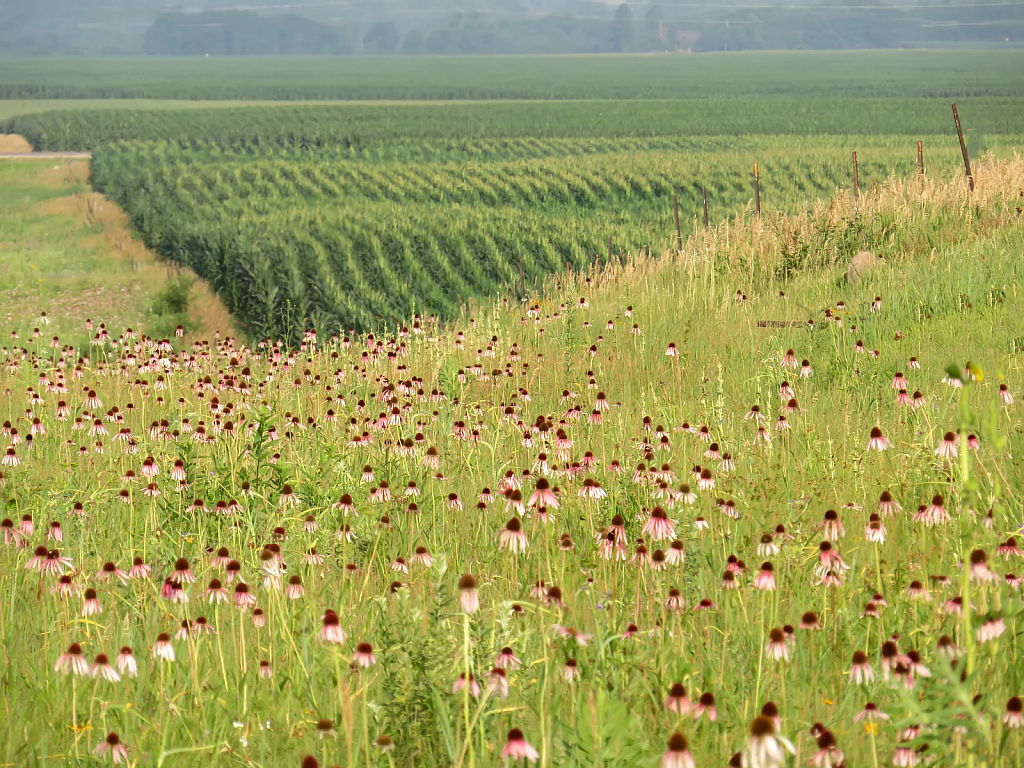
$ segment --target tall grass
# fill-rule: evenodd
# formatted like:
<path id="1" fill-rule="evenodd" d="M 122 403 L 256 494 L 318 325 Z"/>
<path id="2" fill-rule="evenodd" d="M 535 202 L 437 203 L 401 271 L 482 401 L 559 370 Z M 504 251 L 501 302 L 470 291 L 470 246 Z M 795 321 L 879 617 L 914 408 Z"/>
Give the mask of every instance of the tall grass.
<path id="1" fill-rule="evenodd" d="M 700 765 L 723 765 L 747 743 L 751 721 L 771 700 L 796 751 L 786 764 L 838 765 L 842 756 L 818 751 L 831 732 L 848 765 L 888 765 L 911 724 L 921 726 L 900 757 L 937 755 L 938 764 L 1018 766 L 1021 734 L 1004 715 L 1009 697 L 1021 693 L 1019 557 L 1004 545 L 1021 524 L 1019 255 L 1024 237 L 1017 211 L 1024 166 L 1017 161 L 978 168 L 978 191 L 968 198 L 963 180 L 890 182 L 862 200 L 856 216 L 842 197 L 808 215 L 742 220 L 690 237 L 681 255 L 570 274 L 529 300 L 477 304 L 451 325 L 408 317 L 410 334 L 306 339 L 300 350 L 219 340 L 171 352 L 149 339 L 87 340 L 99 327 L 53 346 L 38 317 L 11 319 L 2 384 L 6 415 L 22 439 L 3 468 L 7 525 L 0 553 L 0 649 L 4 678 L 0 758 L 10 765 L 95 765 L 92 750 L 115 731 L 137 765 L 299 765 L 304 756 L 342 766 L 498 766 L 510 729 L 520 728 L 543 766 L 653 766 L 677 729 Z M 73 642 L 88 660 L 131 646 L 140 674 L 116 682 L 54 670 Z M 846 268 L 832 234 L 851 227 L 890 258 L 855 287 L 836 281 Z M 254 610 L 207 602 L 210 579 L 227 580 L 227 570 L 210 563 L 225 546 L 267 622 L 254 626 Z M 58 577 L 26 567 L 37 546 L 59 549 L 72 585 L 94 590 L 104 611 L 83 617 L 84 594 L 54 595 Z M 545 472 L 559 503 L 517 514 L 501 491 L 510 471 L 527 503 Z M 847 563 L 841 586 L 823 586 L 816 567 L 826 537 Z M 664 703 L 677 682 L 692 702 L 712 693 L 718 717 L 668 710 Z M 865 529 L 885 490 L 904 508 L 884 518 L 885 543 L 868 542 Z M 488 686 L 499 652 L 507 645 L 523 665 L 507 670 L 508 698 Z M 898 406 L 892 379 L 901 371 L 924 399 L 922 407 Z M 643 529 L 657 504 L 675 521 L 674 534 L 661 540 Z M 153 573 L 127 582 L 100 577 L 108 561 L 127 572 L 136 557 Z M 621 516 L 623 560 L 599 554 L 616 514 Z M 346 641 L 331 645 L 320 636 L 325 609 L 336 610 Z M 480 609 L 466 614 L 458 585 L 464 573 L 476 577 Z M 782 380 L 791 383 L 797 410 L 785 414 L 791 430 L 777 430 Z M 772 659 L 771 631 L 792 625 L 788 661 Z M 518 555 L 497 546 L 519 520 L 530 545 Z M 914 514 L 938 496 L 950 519 L 930 526 Z M 864 652 L 875 678 L 860 686 L 850 676 L 853 653 Z M 686 425 L 701 427 L 736 464 L 730 471 Z M 981 549 L 995 578 L 972 580 L 964 567 Z M 901 668 L 882 674 L 883 645 L 896 635 Z M 659 570 L 651 562 L 681 541 L 686 562 Z M 935 454 L 946 432 L 959 431 L 955 461 Z M 771 443 L 755 442 L 756 422 L 744 416 L 758 403 Z M 765 561 L 774 565 L 775 592 L 753 587 Z M 809 319 L 798 328 L 759 329 L 758 319 Z M 181 581 L 187 602 L 162 598 L 165 577 Z M 467 670 L 485 691 L 478 697 L 452 687 Z M 174 662 L 152 656 L 160 633 L 170 633 Z M 938 649 L 943 634 L 962 651 L 954 669 Z M 866 450 L 874 426 L 892 443 L 883 453 Z M 714 489 L 698 489 L 693 465 L 711 468 Z M 845 536 L 822 529 L 828 509 L 837 510 Z M 856 721 L 869 701 L 893 720 Z M 792 269 L 785 250 L 803 242 L 809 253 Z M 371 643 L 376 664 L 359 666 L 358 643 Z M 106 426 L 107 436 L 74 429 L 77 419 Z M 586 480 L 599 482 L 605 499 L 582 498 Z M 284 589 L 297 575 L 305 594 L 292 600 Z M 429 549 L 433 565 L 413 563 L 417 546 Z M 63 541 L 45 540 L 52 520 L 60 524 Z M 173 572 L 186 558 L 196 584 Z M 822 629 L 798 628 L 811 611 Z M 913 599 L 915 579 L 932 601 Z M 791 347 L 798 368 L 781 367 Z M 28 515 L 34 531 L 14 534 Z M 727 569 L 739 588 L 722 589 Z M 355 510 L 334 506 L 347 493 Z M 477 503 L 485 486 L 497 497 Z M 1000 381 L 1016 399 L 1001 400 Z M 186 480 L 171 477 L 179 460 Z M 682 483 L 698 496 L 688 505 Z"/>

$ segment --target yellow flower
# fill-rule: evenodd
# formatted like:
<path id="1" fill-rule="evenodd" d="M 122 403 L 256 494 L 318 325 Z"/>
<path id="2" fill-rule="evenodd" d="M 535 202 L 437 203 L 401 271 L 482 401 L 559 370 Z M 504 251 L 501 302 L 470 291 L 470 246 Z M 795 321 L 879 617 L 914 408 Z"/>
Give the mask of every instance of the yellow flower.
<path id="1" fill-rule="evenodd" d="M 865 722 L 864 725 L 864 731 L 871 735 L 878 735 L 878 724 L 875 722 Z"/>
<path id="2" fill-rule="evenodd" d="M 827 706 L 831 706 L 833 703 L 833 701 L 829 699 L 825 698 L 827 699 L 824 699 L 824 704 Z"/>

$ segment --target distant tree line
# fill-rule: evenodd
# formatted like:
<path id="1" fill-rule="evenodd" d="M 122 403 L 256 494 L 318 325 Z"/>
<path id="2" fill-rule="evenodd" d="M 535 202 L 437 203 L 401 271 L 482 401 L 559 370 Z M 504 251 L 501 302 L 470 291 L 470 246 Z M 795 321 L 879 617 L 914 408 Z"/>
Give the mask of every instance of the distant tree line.
<path id="1" fill-rule="evenodd" d="M 413 29 L 403 35 L 397 21 L 377 21 L 362 37 L 360 46 L 356 35 L 347 30 L 294 15 L 262 16 L 250 11 L 172 12 L 161 14 L 145 35 L 145 52 L 150 54 L 185 55 L 349 54 L 392 55 L 578 53 L 745 50 L 891 48 L 912 45 L 941 45 L 963 43 L 998 45 L 1014 42 L 1024 33 L 1024 5 L 950 4 L 905 9 L 868 0 L 847 0 L 856 4 L 806 8 L 781 7 L 732 8 L 725 6 L 695 19 L 672 19 L 661 5 L 649 5 L 641 15 L 623 2 L 608 19 L 565 14 L 531 18 L 455 10 L 433 29 Z"/>
<path id="2" fill-rule="evenodd" d="M 161 14 L 147 30 L 144 46 L 145 53 L 155 55 L 202 55 L 349 54 L 356 52 L 356 46 L 350 35 L 344 30 L 295 15 L 265 17 L 249 11 L 212 11 L 190 14 L 171 12 Z"/>

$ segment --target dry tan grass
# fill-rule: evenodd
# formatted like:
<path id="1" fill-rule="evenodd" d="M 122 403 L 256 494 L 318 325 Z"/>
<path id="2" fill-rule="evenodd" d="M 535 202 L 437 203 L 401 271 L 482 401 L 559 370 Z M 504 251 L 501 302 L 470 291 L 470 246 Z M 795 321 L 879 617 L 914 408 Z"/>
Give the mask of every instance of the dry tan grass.
<path id="1" fill-rule="evenodd" d="M 0 153 L 14 153 L 29 152 L 33 151 L 32 146 L 21 136 L 14 134 L 0 134 Z"/>
<path id="2" fill-rule="evenodd" d="M 858 202 L 849 194 L 841 194 L 828 201 L 820 201 L 813 210 L 799 214 L 766 213 L 759 218 L 749 211 L 708 230 L 696 225 L 679 252 L 670 250 L 657 259 L 647 252 L 633 255 L 623 264 L 603 267 L 589 274 L 571 276 L 581 282 L 587 278 L 604 283 L 620 281 L 631 284 L 655 278 L 659 271 L 683 268 L 708 273 L 712 281 L 718 268 L 727 263 L 733 276 L 747 275 L 748 285 L 768 287 L 775 283 L 786 247 L 802 243 L 815 244 L 802 267 L 846 271 L 847 265 L 837 243 L 826 236 L 858 215 L 866 224 L 874 220 L 898 221 L 903 231 L 925 230 L 926 219 L 932 229 L 938 216 L 943 223 L 942 236 L 946 245 L 995 231 L 1013 219 L 1024 217 L 1024 158 L 1015 154 L 1013 158 L 997 161 L 988 156 L 974 163 L 975 190 L 971 191 L 962 172 L 950 177 L 891 178 L 874 189 L 863 191 Z M 891 261 L 933 255 L 932 250 L 912 238 L 899 241 L 894 236 L 888 248 L 883 247 L 878 254 Z"/>

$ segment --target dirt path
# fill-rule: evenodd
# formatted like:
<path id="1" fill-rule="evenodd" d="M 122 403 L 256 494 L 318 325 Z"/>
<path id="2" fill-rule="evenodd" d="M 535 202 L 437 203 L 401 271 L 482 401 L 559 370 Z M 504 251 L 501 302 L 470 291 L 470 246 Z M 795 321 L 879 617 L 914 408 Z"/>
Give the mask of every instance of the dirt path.
<path id="1" fill-rule="evenodd" d="M 79 160 L 91 158 L 91 152 L 24 152 L 22 153 L 0 153 L 0 159 L 70 159 Z"/>

